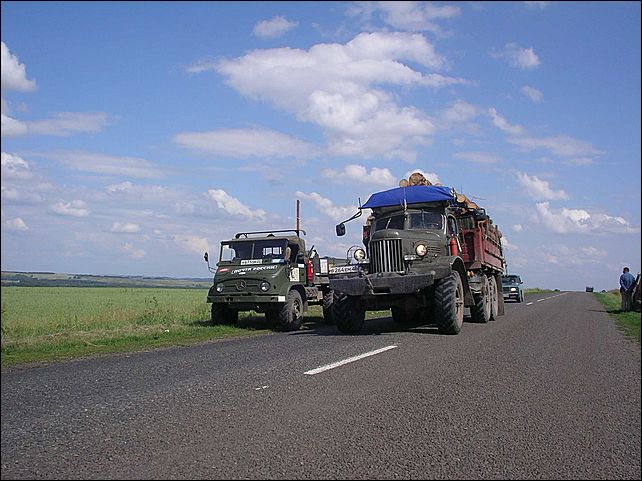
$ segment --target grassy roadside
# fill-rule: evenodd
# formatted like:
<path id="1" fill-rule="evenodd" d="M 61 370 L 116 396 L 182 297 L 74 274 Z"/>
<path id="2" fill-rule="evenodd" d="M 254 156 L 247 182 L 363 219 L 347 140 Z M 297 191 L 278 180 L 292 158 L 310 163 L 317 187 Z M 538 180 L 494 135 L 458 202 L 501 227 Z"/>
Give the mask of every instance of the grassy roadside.
<path id="1" fill-rule="evenodd" d="M 635 311 L 625 312 L 620 312 L 621 298 L 618 291 L 610 291 L 605 293 L 594 293 L 595 296 L 602 304 L 611 317 L 615 320 L 617 326 L 624 332 L 626 336 L 636 340 L 640 345 L 641 339 L 641 332 L 640 328 L 641 318 L 641 314 Z"/>

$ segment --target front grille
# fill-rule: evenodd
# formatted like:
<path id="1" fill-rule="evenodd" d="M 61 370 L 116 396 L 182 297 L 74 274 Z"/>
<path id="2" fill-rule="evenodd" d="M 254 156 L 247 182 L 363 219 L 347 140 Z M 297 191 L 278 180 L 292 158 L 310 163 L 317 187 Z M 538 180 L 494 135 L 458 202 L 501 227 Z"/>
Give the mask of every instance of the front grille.
<path id="1" fill-rule="evenodd" d="M 370 250 L 371 272 L 375 273 L 380 272 L 400 272 L 404 271 L 404 265 L 401 241 L 400 239 L 392 239 L 388 240 L 379 240 L 370 242 Z"/>

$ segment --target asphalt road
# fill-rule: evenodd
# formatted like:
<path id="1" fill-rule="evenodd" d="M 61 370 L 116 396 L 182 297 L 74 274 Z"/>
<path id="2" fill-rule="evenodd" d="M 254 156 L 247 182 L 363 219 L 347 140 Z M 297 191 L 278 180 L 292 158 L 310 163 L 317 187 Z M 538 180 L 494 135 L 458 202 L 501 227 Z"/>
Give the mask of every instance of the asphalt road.
<path id="1" fill-rule="evenodd" d="M 46 366 L 14 369 L 2 373 L 1 402 L 1 479 L 435 479 L 641 479 L 640 346 L 617 331 L 612 320 L 590 293 L 553 293 L 527 297 L 525 303 L 507 303 L 506 315 L 486 325 L 466 322 L 458 336 L 442 336 L 429 326 L 397 326 L 389 317 L 366 322 L 362 335 L 345 336 L 328 326 L 308 326 L 305 330 L 141 353 L 59 363 Z M 367 353 L 371 355 L 327 369 L 329 365 Z"/>

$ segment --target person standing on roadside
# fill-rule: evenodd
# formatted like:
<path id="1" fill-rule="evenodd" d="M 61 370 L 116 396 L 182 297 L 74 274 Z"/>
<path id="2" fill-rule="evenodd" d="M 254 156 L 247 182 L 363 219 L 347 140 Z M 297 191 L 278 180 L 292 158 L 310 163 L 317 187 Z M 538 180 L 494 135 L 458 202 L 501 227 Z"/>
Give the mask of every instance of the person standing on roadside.
<path id="1" fill-rule="evenodd" d="M 629 271 L 629 267 L 623 267 L 623 273 L 619 279 L 620 286 L 621 300 L 621 311 L 631 311 L 631 289 L 635 282 L 635 278 Z"/>

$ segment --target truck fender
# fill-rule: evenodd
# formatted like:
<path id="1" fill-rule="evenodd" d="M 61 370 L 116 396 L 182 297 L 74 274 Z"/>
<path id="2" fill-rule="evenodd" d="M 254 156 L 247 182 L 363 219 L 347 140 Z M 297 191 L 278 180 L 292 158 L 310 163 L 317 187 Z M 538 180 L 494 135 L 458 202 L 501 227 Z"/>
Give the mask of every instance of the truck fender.
<path id="1" fill-rule="evenodd" d="M 466 273 L 466 269 L 463 260 L 458 256 L 449 256 L 449 260 L 450 266 L 452 270 L 456 270 L 459 274 L 462 281 L 464 292 L 464 306 L 467 307 L 474 305 L 474 300 L 473 295 L 468 282 L 468 278 Z"/>

